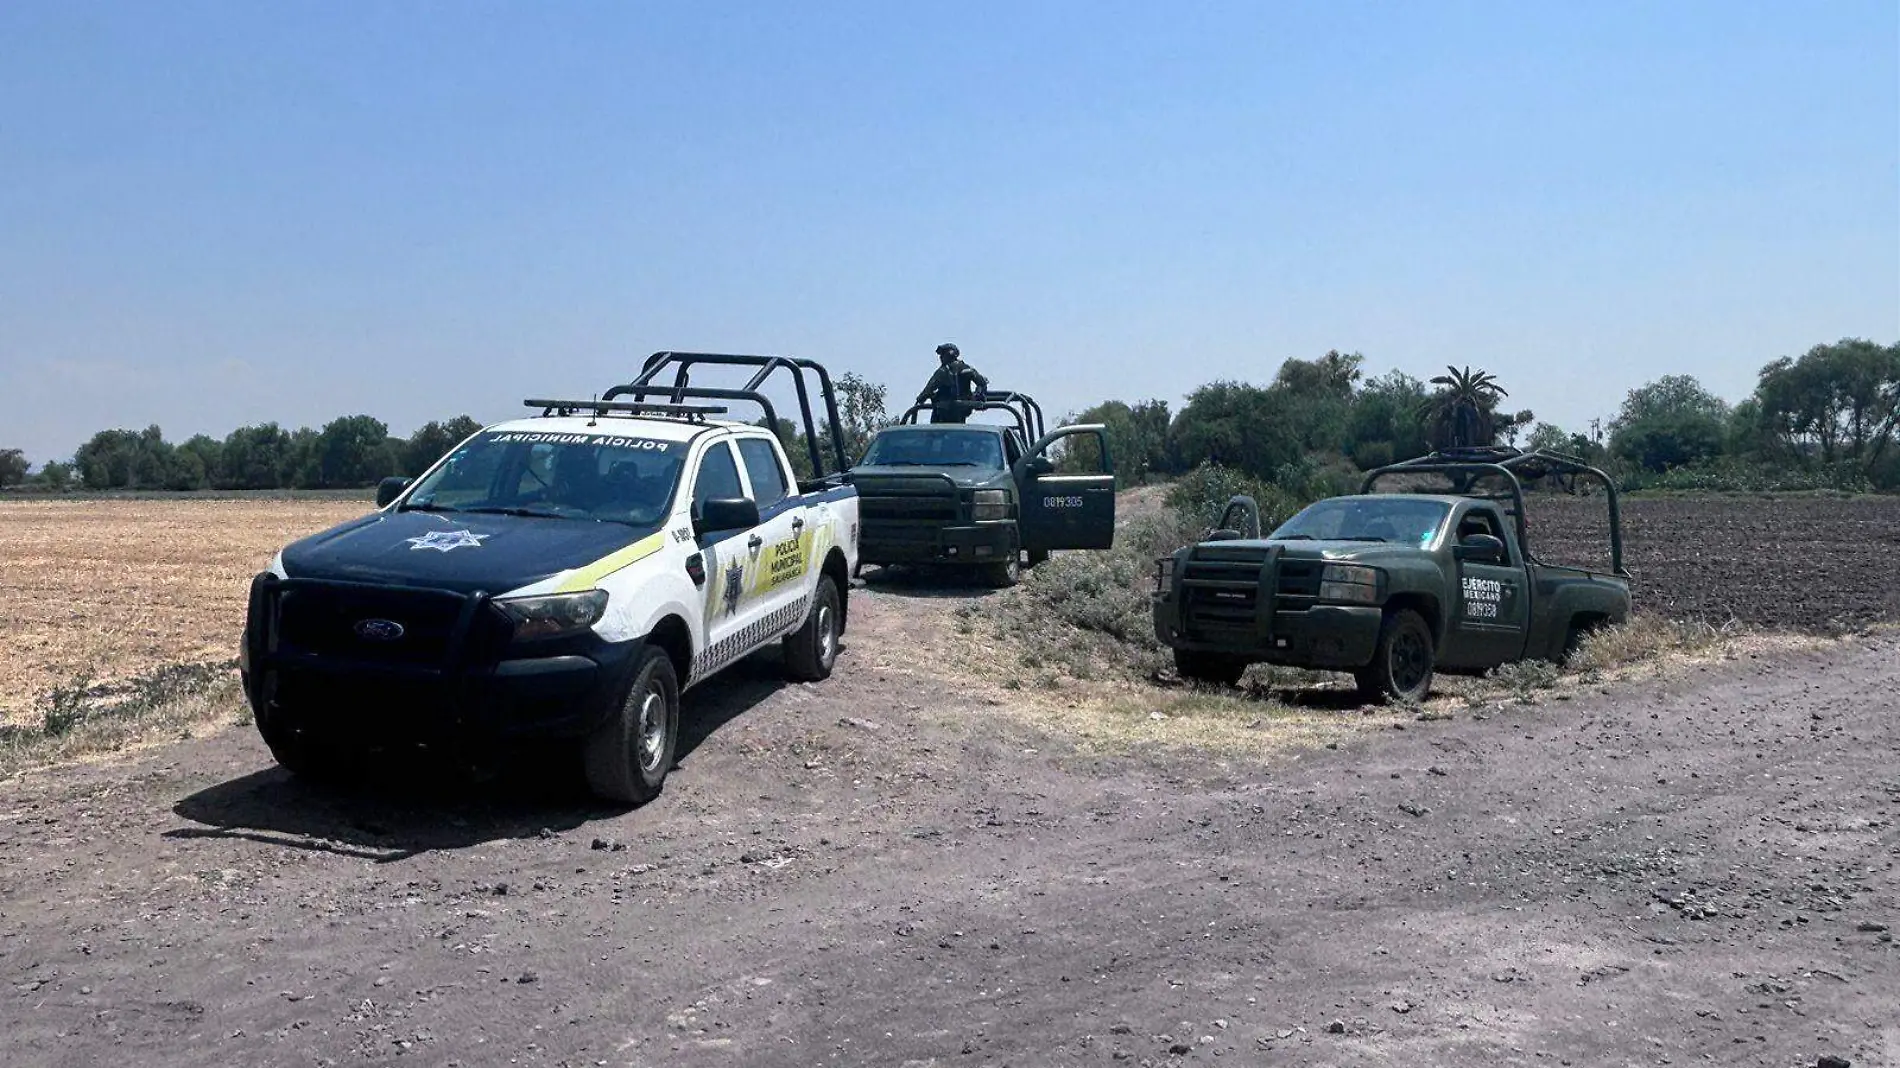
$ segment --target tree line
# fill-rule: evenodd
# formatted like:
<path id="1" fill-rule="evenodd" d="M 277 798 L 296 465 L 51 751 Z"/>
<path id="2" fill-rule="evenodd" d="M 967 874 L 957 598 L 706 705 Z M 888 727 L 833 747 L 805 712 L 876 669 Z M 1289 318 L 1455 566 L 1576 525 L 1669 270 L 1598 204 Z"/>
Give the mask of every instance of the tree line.
<path id="1" fill-rule="evenodd" d="M 1367 378 L 1362 354 L 1333 351 L 1312 360 L 1288 359 L 1266 385 L 1224 380 L 1197 387 L 1175 413 L 1164 400 L 1104 401 L 1070 418 L 1106 424 L 1115 471 L 1126 485 L 1218 468 L 1304 495 L 1354 489 L 1360 472 L 1456 444 L 1509 444 L 1562 451 L 1604 466 L 1627 488 L 1898 490 L 1900 474 L 1900 346 L 1846 339 L 1763 365 L 1751 395 L 1731 405 L 1689 375 L 1667 375 L 1631 390 L 1608 425 L 1561 427 L 1509 406 L 1503 384 L 1486 372 L 1455 368 L 1426 381 L 1397 370 Z M 31 475 L 19 449 L 0 449 L 0 486 L 30 481 L 50 489 L 260 489 L 361 487 L 390 475 L 416 475 L 480 425 L 466 415 L 426 424 L 407 438 L 392 437 L 379 419 L 353 414 L 312 429 L 286 430 L 273 423 L 241 427 L 220 440 L 202 434 L 172 445 L 157 427 L 99 431 L 66 462 L 50 463 Z M 877 429 L 888 423 L 885 387 L 848 372 L 837 379 L 842 437 L 854 460 Z M 809 465 L 799 429 L 782 419 L 778 428 L 801 475 Z"/>
<path id="2" fill-rule="evenodd" d="M 80 446 L 70 461 L 48 463 L 29 478 L 19 450 L 0 450 L 0 485 L 28 482 L 51 490 L 204 490 L 332 489 L 364 487 L 390 475 L 415 476 L 482 425 L 467 415 L 427 423 L 406 438 L 391 436 L 384 422 L 364 414 L 340 417 L 317 428 L 287 430 L 273 422 L 236 428 L 221 440 L 202 433 L 177 444 L 167 441 L 160 428 L 101 430 Z"/>
<path id="3" fill-rule="evenodd" d="M 1330 352 L 1315 360 L 1288 359 L 1266 386 L 1223 380 L 1195 389 L 1177 413 L 1165 401 L 1105 401 L 1071 418 L 1106 424 L 1116 474 L 1127 483 L 1183 475 L 1212 465 L 1296 491 L 1341 491 L 1354 487 L 1363 471 L 1457 444 L 1505 444 L 1564 452 L 1603 466 L 1627 488 L 1900 490 L 1900 346 L 1850 338 L 1765 364 L 1750 396 L 1732 406 L 1689 375 L 1668 375 L 1631 390 L 1607 426 L 1565 428 L 1506 407 L 1507 393 L 1492 375 L 1455 367 L 1427 382 L 1397 370 L 1367 379 L 1361 354 Z"/>

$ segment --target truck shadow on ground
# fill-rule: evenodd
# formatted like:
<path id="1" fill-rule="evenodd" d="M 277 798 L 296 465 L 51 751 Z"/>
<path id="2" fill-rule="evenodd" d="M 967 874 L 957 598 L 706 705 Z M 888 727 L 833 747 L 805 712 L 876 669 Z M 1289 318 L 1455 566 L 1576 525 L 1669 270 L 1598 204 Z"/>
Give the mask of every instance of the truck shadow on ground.
<path id="1" fill-rule="evenodd" d="M 950 567 L 920 566 L 879 567 L 870 565 L 861 573 L 860 582 L 867 591 L 913 599 L 967 600 L 988 597 L 1000 592 L 996 588 L 986 585 L 973 570 Z"/>
<path id="2" fill-rule="evenodd" d="M 436 851 L 463 849 L 499 840 L 550 837 L 627 814 L 628 808 L 589 797 L 582 782 L 577 746 L 540 744 L 511 748 L 503 763 L 478 766 L 413 751 L 373 756 L 332 781 L 312 782 L 273 765 L 195 792 L 174 804 L 174 814 L 193 824 L 163 832 L 170 839 L 231 838 L 388 863 Z M 770 651 L 735 665 L 684 698 L 675 766 L 685 761 L 720 730 L 786 686 L 778 653 Z M 664 795 L 650 807 L 664 809 Z"/>

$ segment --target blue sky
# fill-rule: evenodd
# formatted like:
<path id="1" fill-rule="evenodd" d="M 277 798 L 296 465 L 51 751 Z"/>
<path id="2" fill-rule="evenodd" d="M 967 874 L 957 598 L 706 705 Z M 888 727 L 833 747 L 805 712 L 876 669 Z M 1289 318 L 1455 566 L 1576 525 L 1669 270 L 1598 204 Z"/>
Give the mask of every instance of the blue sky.
<path id="1" fill-rule="evenodd" d="M 0 441 L 40 461 L 67 455 L 96 428 L 160 423 L 173 440 L 269 419 L 294 426 L 367 411 L 404 433 L 431 417 L 509 417 L 523 395 L 599 391 L 659 347 L 792 352 L 914 392 L 948 338 L 992 378 L 1067 411 L 1107 397 L 1170 399 L 1214 378 L 1268 380 L 1281 360 L 1340 348 L 1423 377 L 1454 361 L 1497 371 L 1520 404 L 1571 428 L 1612 413 L 1627 389 L 1665 373 L 1692 373 L 1733 400 L 1765 361 L 1845 336 L 1900 339 L 1900 20 L 1894 3 L 1084 3 L 912 4 L 78 3 L 25 0 L 0 6 Z"/>

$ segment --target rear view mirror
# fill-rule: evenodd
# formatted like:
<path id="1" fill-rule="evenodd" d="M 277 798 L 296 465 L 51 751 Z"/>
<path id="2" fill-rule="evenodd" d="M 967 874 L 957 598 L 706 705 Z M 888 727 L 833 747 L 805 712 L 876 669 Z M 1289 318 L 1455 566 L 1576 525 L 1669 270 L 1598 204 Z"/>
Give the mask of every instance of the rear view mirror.
<path id="1" fill-rule="evenodd" d="M 1488 534 L 1470 534 L 1461 539 L 1454 551 L 1455 557 L 1460 560 L 1494 564 L 1504 564 L 1506 560 L 1504 543 L 1498 537 Z"/>
<path id="2" fill-rule="evenodd" d="M 399 496 L 410 485 L 412 480 L 404 477 L 388 477 L 381 480 L 378 485 L 376 495 L 376 505 L 379 509 L 387 506 Z"/>
<path id="3" fill-rule="evenodd" d="M 1037 477 L 1052 474 L 1055 469 L 1054 463 L 1045 455 L 1035 455 L 1025 460 L 1023 465 L 1026 473 L 1032 477 Z"/>
<path id="4" fill-rule="evenodd" d="M 751 498 L 714 498 L 704 501 L 694 522 L 695 533 L 699 535 L 751 528 L 759 525 L 761 521 L 756 501 Z"/>

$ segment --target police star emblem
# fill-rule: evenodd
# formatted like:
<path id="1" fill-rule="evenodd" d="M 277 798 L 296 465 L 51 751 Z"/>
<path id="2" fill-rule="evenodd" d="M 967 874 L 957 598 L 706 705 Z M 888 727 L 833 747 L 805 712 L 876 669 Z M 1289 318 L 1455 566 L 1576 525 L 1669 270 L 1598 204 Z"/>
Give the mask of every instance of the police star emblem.
<path id="1" fill-rule="evenodd" d="M 730 615 L 735 613 L 741 597 L 743 587 L 744 569 L 742 562 L 735 562 L 725 570 L 725 582 L 723 592 L 723 604 L 725 614 Z"/>
<path id="2" fill-rule="evenodd" d="M 411 545 L 412 550 L 434 550 L 445 553 L 464 547 L 481 547 L 481 543 L 492 535 L 476 534 L 466 529 L 461 530 L 431 531 L 421 536 L 404 539 Z"/>

